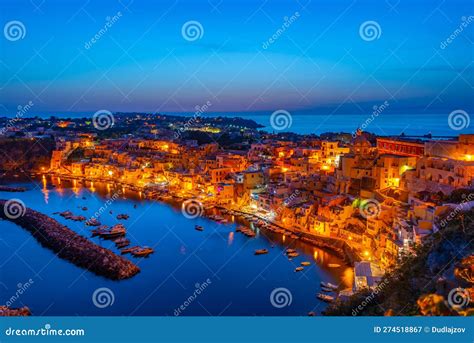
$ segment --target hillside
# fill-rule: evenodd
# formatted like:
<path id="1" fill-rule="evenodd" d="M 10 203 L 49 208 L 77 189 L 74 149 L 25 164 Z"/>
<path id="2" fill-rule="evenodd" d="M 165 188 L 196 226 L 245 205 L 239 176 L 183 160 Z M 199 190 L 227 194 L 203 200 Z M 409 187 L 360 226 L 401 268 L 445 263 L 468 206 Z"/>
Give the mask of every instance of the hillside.
<path id="1" fill-rule="evenodd" d="M 376 291 L 362 291 L 353 295 L 346 301 L 337 301 L 325 311 L 325 315 L 343 316 L 360 315 L 366 316 L 383 315 L 409 316 L 414 315 L 474 315 L 474 308 L 473 304 L 474 296 L 474 208 L 467 212 L 460 212 L 443 230 L 433 234 L 425 244 L 416 248 L 416 254 L 402 257 L 401 263 L 395 268 L 387 273 L 380 283 Z M 457 287 L 463 288 L 458 292 L 449 292 Z M 467 305 L 461 307 L 452 306 L 462 303 Z"/>

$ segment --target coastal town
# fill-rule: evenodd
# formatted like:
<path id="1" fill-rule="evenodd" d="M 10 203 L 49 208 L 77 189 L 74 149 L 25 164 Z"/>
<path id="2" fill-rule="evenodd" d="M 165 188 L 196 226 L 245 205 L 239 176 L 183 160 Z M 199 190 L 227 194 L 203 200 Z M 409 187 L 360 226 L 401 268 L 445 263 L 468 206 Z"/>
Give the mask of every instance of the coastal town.
<path id="1" fill-rule="evenodd" d="M 221 213 L 244 217 L 255 224 L 256 229 L 273 231 L 288 237 L 288 241 L 299 240 L 334 251 L 354 267 L 354 287 L 343 291 L 345 295 L 366 288 L 375 288 L 385 272 L 397 264 L 401 256 L 412 252 L 429 237 L 446 226 L 452 213 L 474 207 L 474 194 L 463 198 L 461 204 L 451 201 L 450 195 L 457 189 L 472 189 L 474 185 L 474 134 L 464 134 L 454 137 L 379 137 L 359 130 L 352 133 L 328 133 L 320 136 L 285 133 L 270 133 L 260 130 L 259 124 L 234 118 L 201 118 L 199 113 L 194 118 L 185 117 L 114 114 L 114 124 L 104 129 L 85 119 L 66 120 L 58 119 L 26 120 L 24 128 L 12 127 L 4 135 L 11 138 L 20 134 L 30 140 L 54 139 L 49 163 L 35 166 L 34 174 L 51 176 L 60 180 L 79 180 L 93 187 L 94 182 L 103 182 L 139 192 L 144 198 L 162 201 L 172 200 L 182 202 L 183 214 L 194 217 L 208 215 L 212 220 L 225 221 L 223 216 L 209 214 L 211 209 L 218 209 Z M 137 127 L 132 134 L 121 133 L 121 125 Z M 254 233 L 249 228 L 238 228 L 250 238 Z M 268 252 L 263 249 L 254 253 L 258 255 Z"/>

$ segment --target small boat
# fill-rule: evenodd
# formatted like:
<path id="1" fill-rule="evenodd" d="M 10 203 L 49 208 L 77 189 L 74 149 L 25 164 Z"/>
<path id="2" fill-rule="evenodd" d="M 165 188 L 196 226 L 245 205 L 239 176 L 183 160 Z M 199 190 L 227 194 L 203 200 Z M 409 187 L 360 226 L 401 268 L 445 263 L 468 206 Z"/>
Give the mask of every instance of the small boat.
<path id="1" fill-rule="evenodd" d="M 144 247 L 140 248 L 140 247 L 131 252 L 132 255 L 136 257 L 146 257 L 153 253 L 154 251 L 152 248 L 148 247 Z"/>
<path id="2" fill-rule="evenodd" d="M 109 239 L 120 237 L 125 235 L 126 233 L 126 229 L 120 224 L 118 224 L 107 230 L 104 230 L 98 234 L 102 237 L 102 238 Z"/>
<path id="3" fill-rule="evenodd" d="M 341 265 L 340 264 L 330 263 L 329 262 L 328 267 L 333 268 L 339 268 Z"/>
<path id="4" fill-rule="evenodd" d="M 290 258 L 298 257 L 299 255 L 299 253 L 295 252 L 291 253 L 289 253 L 286 255 Z"/>
<path id="5" fill-rule="evenodd" d="M 125 242 L 121 243 L 116 243 L 117 248 L 121 249 L 126 247 L 131 244 L 129 243 L 131 242 Z"/>
<path id="6" fill-rule="evenodd" d="M 92 218 L 85 222 L 87 223 L 84 223 L 88 226 L 100 226 L 101 224 L 96 218 Z"/>
<path id="7" fill-rule="evenodd" d="M 298 272 L 304 270 L 304 267 L 296 267 L 295 270 L 295 272 Z"/>
<path id="8" fill-rule="evenodd" d="M 127 220 L 129 217 L 129 215 L 125 214 L 119 214 L 115 217 L 119 220 Z"/>
<path id="9" fill-rule="evenodd" d="M 129 245 L 130 245 L 130 241 L 127 239 L 123 237 L 121 237 L 119 238 L 114 240 L 114 242 L 119 249 L 124 248 Z"/>
<path id="10" fill-rule="evenodd" d="M 293 253 L 297 252 L 296 251 L 295 249 L 287 249 L 286 252 L 286 254 Z"/>
<path id="11" fill-rule="evenodd" d="M 318 299 L 328 302 L 333 302 L 335 298 L 332 296 L 326 294 L 318 293 L 317 296 Z"/>
<path id="12" fill-rule="evenodd" d="M 290 238 L 295 239 L 299 239 L 299 236 L 295 235 L 296 234 L 292 234 L 291 233 Z"/>
<path id="13" fill-rule="evenodd" d="M 199 225 L 195 225 L 195 229 L 198 231 L 202 231 L 205 229 L 203 227 Z"/>
<path id="14" fill-rule="evenodd" d="M 327 292 L 332 292 L 335 291 L 331 288 L 326 287 L 322 286 L 321 285 L 321 290 Z"/>
<path id="15" fill-rule="evenodd" d="M 310 262 L 306 261 L 302 262 L 301 261 L 301 266 L 309 266 L 312 264 Z"/>
<path id="16" fill-rule="evenodd" d="M 133 246 L 135 247 L 126 248 L 121 250 L 121 254 L 124 254 L 131 253 L 137 249 L 141 249 L 140 248 L 139 246 Z"/>
<path id="17" fill-rule="evenodd" d="M 320 282 L 321 286 L 331 289 L 336 290 L 339 288 L 338 286 L 328 282 Z"/>
<path id="18" fill-rule="evenodd" d="M 257 251 L 256 249 L 254 254 L 256 255 L 260 255 L 267 254 L 268 252 L 268 250 L 266 249 L 258 249 Z"/>
<path id="19" fill-rule="evenodd" d="M 314 311 L 310 311 L 309 313 L 308 311 L 308 316 L 316 316 L 316 313 Z"/>
<path id="20" fill-rule="evenodd" d="M 82 208 L 83 211 L 87 211 L 89 209 L 86 207 L 82 207 Z"/>

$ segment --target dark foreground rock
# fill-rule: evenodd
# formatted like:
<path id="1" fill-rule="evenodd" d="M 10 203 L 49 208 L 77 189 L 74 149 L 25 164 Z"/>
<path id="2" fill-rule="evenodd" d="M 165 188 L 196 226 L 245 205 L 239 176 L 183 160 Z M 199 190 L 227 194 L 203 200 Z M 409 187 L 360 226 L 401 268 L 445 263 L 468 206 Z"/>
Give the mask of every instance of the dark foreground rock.
<path id="1" fill-rule="evenodd" d="M 29 316 L 32 314 L 31 313 L 28 307 L 16 308 L 10 308 L 6 306 L 0 306 L 0 317 L 5 316 Z"/>
<path id="2" fill-rule="evenodd" d="M 9 218 L 4 211 L 6 200 L 0 200 L 0 218 L 11 221 L 21 226 L 27 230 L 44 246 L 54 251 L 60 257 L 69 261 L 78 266 L 89 270 L 94 273 L 111 279 L 118 280 L 132 277 L 140 271 L 139 267 L 128 260 L 116 254 L 109 250 L 99 246 L 61 224 L 54 219 L 36 211 L 27 208 L 22 216 L 15 219 Z"/>

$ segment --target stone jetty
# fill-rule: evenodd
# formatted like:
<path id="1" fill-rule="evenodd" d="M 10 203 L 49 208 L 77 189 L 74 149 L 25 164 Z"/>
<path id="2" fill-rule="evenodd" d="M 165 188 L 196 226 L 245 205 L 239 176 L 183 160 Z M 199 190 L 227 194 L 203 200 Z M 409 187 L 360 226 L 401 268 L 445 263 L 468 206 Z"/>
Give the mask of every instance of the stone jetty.
<path id="1" fill-rule="evenodd" d="M 101 247 L 56 221 L 56 220 L 34 210 L 26 208 L 23 215 L 15 219 L 11 219 L 6 215 L 4 210 L 6 201 L 0 199 L 0 218 L 14 222 L 27 230 L 44 246 L 55 252 L 59 257 L 69 261 L 78 266 L 86 269 L 96 274 L 115 280 L 130 278 L 140 271 L 139 267 L 134 264 L 130 261 L 120 256 L 105 248 Z"/>

